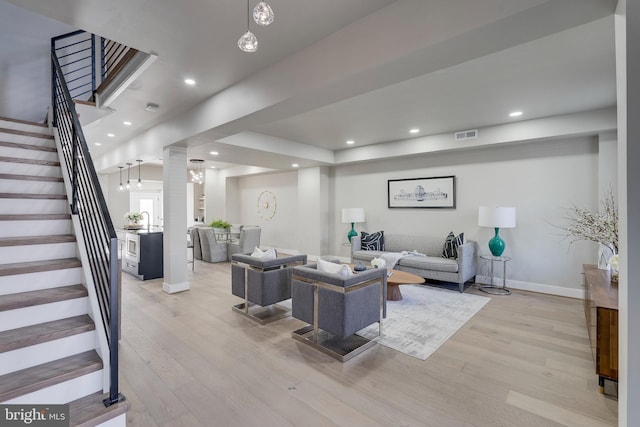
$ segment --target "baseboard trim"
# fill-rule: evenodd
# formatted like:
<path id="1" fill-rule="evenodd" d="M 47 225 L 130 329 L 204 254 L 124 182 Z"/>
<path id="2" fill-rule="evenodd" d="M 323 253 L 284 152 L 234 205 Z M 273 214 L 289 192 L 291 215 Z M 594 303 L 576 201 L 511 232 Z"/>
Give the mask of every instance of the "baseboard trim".
<path id="1" fill-rule="evenodd" d="M 190 289 L 190 285 L 189 282 L 185 282 L 173 284 L 168 284 L 170 283 L 163 282 L 163 291 L 169 294 L 171 294 L 186 291 Z"/>
<path id="2" fill-rule="evenodd" d="M 569 288 L 557 286 L 513 280 L 507 279 L 506 284 L 507 288 L 515 289 L 547 294 L 578 299 L 583 299 L 584 295 L 583 289 Z M 478 275 L 476 278 L 476 283 L 481 284 L 491 284 L 491 278 L 488 276 L 482 276 Z M 502 286 L 502 279 L 495 278 L 493 284 L 497 286 Z"/>

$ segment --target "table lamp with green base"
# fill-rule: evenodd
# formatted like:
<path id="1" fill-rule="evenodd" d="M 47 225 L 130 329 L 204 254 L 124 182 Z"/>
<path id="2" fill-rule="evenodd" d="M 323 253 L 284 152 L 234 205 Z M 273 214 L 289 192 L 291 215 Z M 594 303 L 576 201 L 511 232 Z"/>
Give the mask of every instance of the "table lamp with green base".
<path id="1" fill-rule="evenodd" d="M 499 228 L 515 228 L 516 224 L 516 207 L 493 207 L 479 206 L 478 225 L 484 227 L 491 227 L 495 229 L 495 234 L 493 238 L 489 240 L 488 244 L 491 254 L 495 257 L 501 257 L 505 248 L 505 242 L 499 235 Z"/>
<path id="2" fill-rule="evenodd" d="M 355 223 L 365 222 L 365 214 L 363 208 L 342 208 L 342 223 L 351 223 L 351 229 L 347 235 L 348 241 L 351 242 L 351 239 L 358 234 L 355 229 Z"/>

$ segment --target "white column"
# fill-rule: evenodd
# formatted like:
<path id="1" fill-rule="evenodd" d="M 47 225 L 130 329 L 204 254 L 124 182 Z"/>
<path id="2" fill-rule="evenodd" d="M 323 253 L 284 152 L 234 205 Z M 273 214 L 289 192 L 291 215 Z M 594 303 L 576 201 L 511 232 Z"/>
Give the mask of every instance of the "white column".
<path id="1" fill-rule="evenodd" d="M 640 191 L 637 184 L 640 180 L 640 170 L 637 166 L 640 161 L 640 123 L 637 119 L 640 115 L 640 48 L 637 43 L 640 38 L 640 0 L 619 0 L 616 12 L 616 55 L 617 89 L 619 178 L 618 183 L 619 198 L 620 238 L 619 327 L 619 427 L 640 426 L 640 363 L 640 287 L 637 282 L 640 274 Z"/>
<path id="2" fill-rule="evenodd" d="M 187 161 L 186 148 L 169 146 L 163 149 L 163 193 L 164 201 L 163 205 L 164 223 L 163 253 L 164 275 L 163 290 L 170 294 L 190 289 L 187 277 L 186 247 L 187 241 Z"/>
<path id="3" fill-rule="evenodd" d="M 298 170 L 298 221 L 297 228 L 299 252 L 312 256 L 326 255 L 329 247 L 329 214 L 330 210 L 329 199 L 329 180 L 327 167 L 312 167 Z"/>

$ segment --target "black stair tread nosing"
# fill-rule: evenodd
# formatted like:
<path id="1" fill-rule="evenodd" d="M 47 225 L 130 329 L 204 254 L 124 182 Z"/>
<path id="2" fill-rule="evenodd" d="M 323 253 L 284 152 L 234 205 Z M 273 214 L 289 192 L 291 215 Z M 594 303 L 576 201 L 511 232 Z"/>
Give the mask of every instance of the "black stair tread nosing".
<path id="1" fill-rule="evenodd" d="M 82 266 L 81 261 L 77 258 L 64 258 L 62 259 L 46 260 L 4 264 L 0 264 L 0 276 L 5 276 L 50 271 L 67 269 L 80 267 Z"/>
<path id="2" fill-rule="evenodd" d="M 44 176 L 16 174 L 0 173 L 0 179 L 35 181 L 61 182 L 64 182 L 64 178 L 60 177 Z"/>
<path id="3" fill-rule="evenodd" d="M 31 164 L 43 166 L 50 166 L 59 167 L 61 166 L 59 161 L 52 161 L 33 159 L 20 158 L 14 157 L 4 156 L 0 156 L 0 161 L 5 162 L 14 163 L 27 164 Z"/>
<path id="4" fill-rule="evenodd" d="M 19 143 L 17 142 L 0 141 L 0 146 L 11 148 L 31 150 L 40 151 L 52 152 L 57 153 L 57 149 L 55 146 L 39 145 Z"/>
<path id="5" fill-rule="evenodd" d="M 5 199 L 37 199 L 60 200 L 66 200 L 67 196 L 64 194 L 46 194 L 24 193 L 0 193 L 0 198 Z"/>
<path id="6" fill-rule="evenodd" d="M 103 366 L 102 361 L 98 355 L 94 350 L 85 352 L 14 372 L 0 376 L 0 402 L 8 400 L 88 374 L 100 370 Z"/>
<path id="7" fill-rule="evenodd" d="M 87 289 L 81 284 L 72 285 L 18 293 L 2 295 L 0 299 L 0 312 L 18 309 L 33 306 L 86 297 L 88 293 Z"/>
<path id="8" fill-rule="evenodd" d="M 70 234 L 62 234 L 58 235 L 32 236 L 8 237 L 4 237 L 0 238 L 0 247 L 17 246 L 34 245 L 49 244 L 64 243 L 75 242 L 76 240 L 75 236 Z"/>
<path id="9" fill-rule="evenodd" d="M 0 121 L 5 121 L 24 124 L 29 125 L 48 128 L 48 126 L 46 123 L 42 123 L 25 120 L 17 119 L 6 117 L 0 116 Z"/>
<path id="10" fill-rule="evenodd" d="M 0 133 L 5 133 L 18 135 L 32 137 L 47 139 L 51 139 L 52 140 L 54 139 L 53 135 L 49 134 L 45 134 L 20 130 L 13 129 L 7 128 L 1 128 L 0 126 Z"/>
<path id="11" fill-rule="evenodd" d="M 98 392 L 81 398 L 75 401 L 69 402 L 69 411 L 70 425 L 76 427 L 94 427 L 128 412 L 130 408 L 130 404 L 128 400 L 115 403 L 107 408 L 102 402 L 109 397 L 108 393 L 102 393 Z"/>
<path id="12" fill-rule="evenodd" d="M 83 315 L 57 320 L 0 332 L 0 353 L 2 353 L 60 339 L 90 331 L 95 330 L 95 324 L 87 314 Z"/>
<path id="13" fill-rule="evenodd" d="M 40 221 L 57 220 L 71 220 L 71 214 L 0 214 L 0 221 L 23 221 L 36 220 Z"/>

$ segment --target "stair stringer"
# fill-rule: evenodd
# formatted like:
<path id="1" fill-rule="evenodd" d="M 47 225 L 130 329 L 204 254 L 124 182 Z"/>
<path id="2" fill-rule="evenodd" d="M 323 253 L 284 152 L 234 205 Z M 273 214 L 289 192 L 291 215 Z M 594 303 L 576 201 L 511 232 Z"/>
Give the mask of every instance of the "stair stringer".
<path id="1" fill-rule="evenodd" d="M 90 267 L 90 262 L 85 244 L 84 235 L 78 215 L 71 215 L 73 232 L 75 236 L 78 250 L 78 255 L 82 264 L 82 272 L 83 283 L 87 289 L 88 293 L 90 309 L 88 313 L 95 323 L 96 327 L 96 351 L 103 361 L 102 377 L 103 393 L 108 393 L 110 389 L 110 350 L 105 330 L 106 326 L 103 321 L 101 316 L 98 298 L 95 285 Z M 58 130 L 54 126 L 52 129 L 56 146 L 66 193 L 68 200 L 72 200 L 72 185 L 70 179 L 70 175 L 64 157 Z M 118 346 L 115 344 L 115 351 L 118 351 Z M 51 116 L 48 123 L 52 123 Z M 116 338 L 115 343 L 119 342 Z"/>

